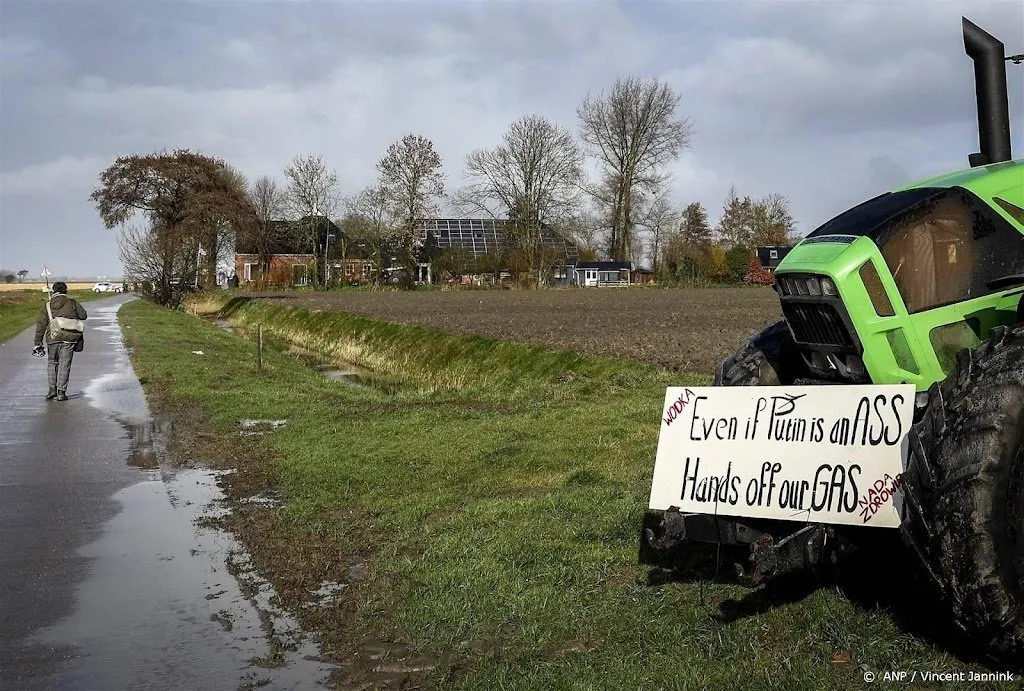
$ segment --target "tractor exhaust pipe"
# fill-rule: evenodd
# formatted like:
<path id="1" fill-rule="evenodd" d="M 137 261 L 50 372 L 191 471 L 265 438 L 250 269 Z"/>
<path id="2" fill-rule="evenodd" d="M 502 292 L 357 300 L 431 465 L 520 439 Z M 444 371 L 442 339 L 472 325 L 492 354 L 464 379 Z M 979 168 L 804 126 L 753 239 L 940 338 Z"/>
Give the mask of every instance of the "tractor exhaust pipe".
<path id="1" fill-rule="evenodd" d="M 974 153 L 969 156 L 970 167 L 974 167 L 1012 160 L 1004 44 L 966 18 L 962 17 L 963 34 L 966 53 L 974 62 L 980 153 Z"/>

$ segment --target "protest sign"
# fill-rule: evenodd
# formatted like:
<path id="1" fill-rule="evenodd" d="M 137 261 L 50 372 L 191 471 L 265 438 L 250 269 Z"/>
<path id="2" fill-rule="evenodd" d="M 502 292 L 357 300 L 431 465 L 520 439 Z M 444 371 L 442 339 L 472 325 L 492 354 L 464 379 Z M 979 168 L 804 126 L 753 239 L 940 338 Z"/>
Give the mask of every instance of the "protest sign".
<path id="1" fill-rule="evenodd" d="M 650 498 L 650 509 L 677 507 L 683 512 L 885 527 L 899 526 L 902 497 L 899 489 L 908 451 L 908 436 L 913 420 L 915 389 L 913 385 L 743 387 L 671 387 L 667 389 Z"/>

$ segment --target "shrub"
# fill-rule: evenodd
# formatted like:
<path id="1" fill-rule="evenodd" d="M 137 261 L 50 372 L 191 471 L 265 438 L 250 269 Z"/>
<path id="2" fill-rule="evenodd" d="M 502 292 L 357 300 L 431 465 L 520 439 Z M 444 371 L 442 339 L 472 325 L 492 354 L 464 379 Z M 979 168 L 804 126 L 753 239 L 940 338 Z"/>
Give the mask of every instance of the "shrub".
<path id="1" fill-rule="evenodd" d="M 725 252 L 725 258 L 728 269 L 728 279 L 736 281 L 741 281 L 746 274 L 749 260 L 754 255 L 748 247 L 740 246 L 736 246 Z"/>
<path id="2" fill-rule="evenodd" d="M 744 279 L 744 283 L 755 285 L 770 285 L 775 281 L 772 272 L 765 268 L 756 257 L 752 256 L 748 262 L 747 271 Z"/>

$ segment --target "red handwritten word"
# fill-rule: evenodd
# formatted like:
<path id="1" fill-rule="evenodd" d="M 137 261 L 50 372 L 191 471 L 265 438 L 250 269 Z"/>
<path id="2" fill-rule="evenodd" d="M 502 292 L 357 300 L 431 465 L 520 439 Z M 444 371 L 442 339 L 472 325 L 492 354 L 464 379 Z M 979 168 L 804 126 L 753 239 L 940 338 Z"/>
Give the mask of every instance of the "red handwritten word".
<path id="1" fill-rule="evenodd" d="M 670 425 L 681 413 L 695 394 L 688 387 L 666 411 L 664 421 L 666 425 Z"/>
<path id="2" fill-rule="evenodd" d="M 887 472 L 883 478 L 878 480 L 870 487 L 866 496 L 862 496 L 858 501 L 861 511 L 862 523 L 867 523 L 878 511 L 884 505 L 890 500 L 897 490 L 901 489 L 903 485 L 902 473 L 893 478 Z"/>

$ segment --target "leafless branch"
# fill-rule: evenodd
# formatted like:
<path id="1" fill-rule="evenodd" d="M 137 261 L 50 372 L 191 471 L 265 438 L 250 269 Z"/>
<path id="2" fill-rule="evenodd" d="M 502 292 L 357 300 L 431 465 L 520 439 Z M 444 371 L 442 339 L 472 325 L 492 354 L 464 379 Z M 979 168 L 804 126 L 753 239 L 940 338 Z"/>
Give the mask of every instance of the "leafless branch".
<path id="1" fill-rule="evenodd" d="M 655 79 L 646 80 L 630 77 L 617 80 L 610 92 L 593 97 L 589 93 L 577 110 L 582 139 L 591 155 L 599 161 L 611 192 L 605 202 L 610 206 L 611 226 L 611 253 L 614 259 L 627 260 L 631 257 L 635 221 L 636 197 L 639 191 L 652 191 L 665 182 L 663 166 L 676 158 L 681 150 L 689 146 L 693 130 L 689 120 L 677 118 L 675 112 L 681 97 L 668 84 Z"/>

